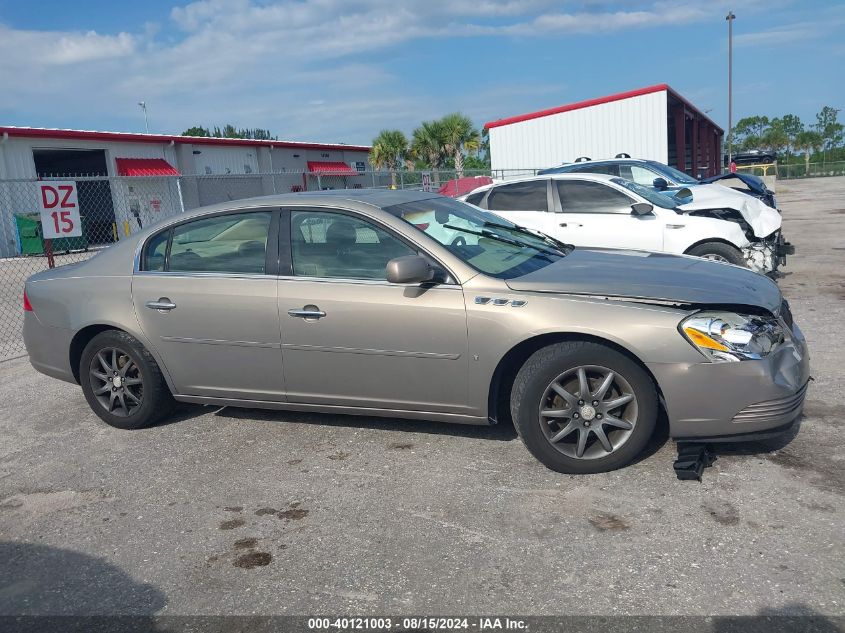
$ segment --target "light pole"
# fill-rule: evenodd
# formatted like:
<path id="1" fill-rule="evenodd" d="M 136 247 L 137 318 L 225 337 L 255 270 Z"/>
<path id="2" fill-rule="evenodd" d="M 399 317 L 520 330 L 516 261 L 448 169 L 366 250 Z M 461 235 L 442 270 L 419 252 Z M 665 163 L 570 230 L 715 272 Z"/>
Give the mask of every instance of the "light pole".
<path id="1" fill-rule="evenodd" d="M 732 160 L 732 73 L 732 23 L 736 16 L 729 10 L 726 20 L 728 23 L 729 47 L 728 64 L 728 161 L 729 167 Z"/>
<path id="2" fill-rule="evenodd" d="M 137 104 L 142 108 L 144 115 L 145 129 L 146 133 L 150 133 L 149 132 L 146 103 L 145 101 L 141 101 Z"/>

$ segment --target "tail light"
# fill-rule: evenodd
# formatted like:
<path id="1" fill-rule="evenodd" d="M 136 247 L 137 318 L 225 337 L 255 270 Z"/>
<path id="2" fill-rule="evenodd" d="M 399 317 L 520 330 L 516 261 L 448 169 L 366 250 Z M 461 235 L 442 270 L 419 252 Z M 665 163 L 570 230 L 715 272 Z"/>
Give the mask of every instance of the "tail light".
<path id="1" fill-rule="evenodd" d="M 33 308 L 27 296 L 26 291 L 24 291 L 23 298 L 23 310 L 27 312 L 33 312 Z"/>

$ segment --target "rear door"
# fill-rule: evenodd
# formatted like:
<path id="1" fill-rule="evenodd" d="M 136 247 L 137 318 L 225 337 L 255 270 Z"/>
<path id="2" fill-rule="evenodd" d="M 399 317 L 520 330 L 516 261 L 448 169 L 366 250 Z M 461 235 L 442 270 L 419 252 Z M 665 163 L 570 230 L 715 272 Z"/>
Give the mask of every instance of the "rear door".
<path id="1" fill-rule="evenodd" d="M 554 235 L 555 229 L 555 214 L 550 211 L 553 209 L 552 194 L 549 184 L 549 179 L 538 179 L 499 185 L 491 189 L 488 194 L 485 205 L 486 209 L 519 225 L 534 229 L 550 235 Z"/>
<path id="2" fill-rule="evenodd" d="M 657 215 L 633 215 L 631 206 L 636 200 L 606 183 L 592 180 L 560 179 L 554 182 L 561 211 L 557 216 L 558 231 L 554 236 L 565 242 L 579 246 L 632 249 L 663 251 L 663 223 Z"/>
<path id="3" fill-rule="evenodd" d="M 189 220 L 164 230 L 150 239 L 143 250 L 140 268 L 133 276 L 132 292 L 135 311 L 143 331 L 160 355 L 180 394 L 222 398 L 280 401 L 285 400 L 279 325 L 277 291 L 279 209 L 263 209 L 226 213 Z"/>

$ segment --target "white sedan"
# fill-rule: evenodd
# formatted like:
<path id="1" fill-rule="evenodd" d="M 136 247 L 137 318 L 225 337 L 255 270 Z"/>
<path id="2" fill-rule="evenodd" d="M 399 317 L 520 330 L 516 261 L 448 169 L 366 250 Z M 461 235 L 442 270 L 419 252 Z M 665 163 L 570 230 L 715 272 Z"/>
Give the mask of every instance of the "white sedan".
<path id="1" fill-rule="evenodd" d="M 608 175 L 579 173 L 546 175 L 494 183 L 475 190 L 461 199 L 519 224 L 542 232 L 564 242 L 578 246 L 643 250 L 693 255 L 747 267 L 759 273 L 771 273 L 784 262 L 792 247 L 782 239 L 780 214 L 757 199 L 718 185 L 698 185 L 692 190 L 684 188 L 671 197 L 625 179 Z"/>

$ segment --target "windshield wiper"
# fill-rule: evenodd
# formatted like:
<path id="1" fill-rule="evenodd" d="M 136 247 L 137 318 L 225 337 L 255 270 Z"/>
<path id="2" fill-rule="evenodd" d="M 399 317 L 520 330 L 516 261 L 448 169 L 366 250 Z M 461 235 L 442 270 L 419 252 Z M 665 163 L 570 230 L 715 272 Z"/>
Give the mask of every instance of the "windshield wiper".
<path id="1" fill-rule="evenodd" d="M 499 235 L 491 231 L 485 230 L 478 231 L 473 229 L 464 228 L 444 223 L 443 227 L 465 233 L 487 238 L 521 248 L 529 247 L 534 249 L 539 253 L 546 255 L 552 255 L 559 256 L 559 252 L 549 250 L 524 242 Z"/>
<path id="2" fill-rule="evenodd" d="M 484 226 L 498 228 L 528 235 L 541 239 L 546 242 L 552 244 L 563 251 L 563 254 L 566 255 L 574 249 L 573 245 L 563 242 L 541 232 L 518 225 L 510 226 L 493 222 L 485 221 Z"/>

